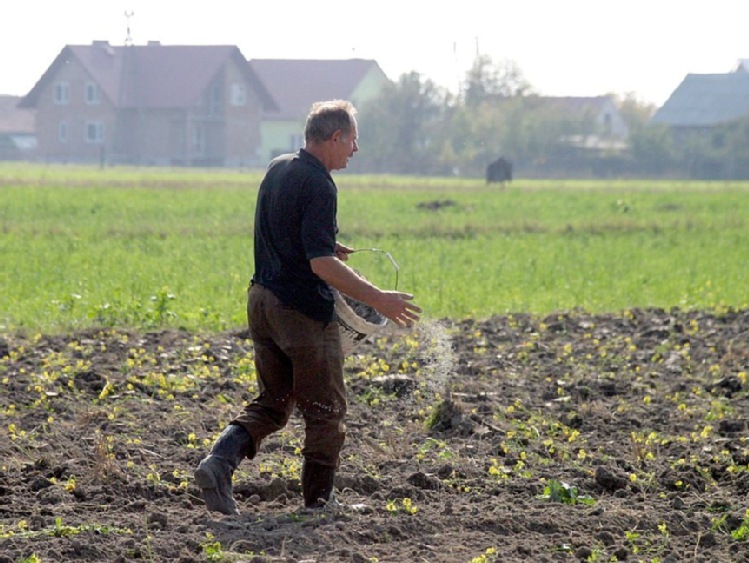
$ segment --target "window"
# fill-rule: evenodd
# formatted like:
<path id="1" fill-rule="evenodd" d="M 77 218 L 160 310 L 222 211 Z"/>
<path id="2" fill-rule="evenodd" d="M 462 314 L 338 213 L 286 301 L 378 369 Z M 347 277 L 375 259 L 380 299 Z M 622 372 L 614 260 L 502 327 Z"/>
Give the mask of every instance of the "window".
<path id="1" fill-rule="evenodd" d="M 245 106 L 247 102 L 247 90 L 245 84 L 235 83 L 232 86 L 232 106 Z"/>
<path id="2" fill-rule="evenodd" d="M 68 82 L 56 82 L 54 85 L 54 103 L 58 105 L 67 105 L 69 102 L 69 86 Z"/>
<path id="3" fill-rule="evenodd" d="M 223 104 L 223 92 L 220 84 L 214 84 L 209 91 L 209 112 L 213 114 L 219 113 L 222 108 Z"/>
<path id="4" fill-rule="evenodd" d="M 87 122 L 85 129 L 85 141 L 89 143 L 102 143 L 104 139 L 104 127 L 103 123 L 99 122 Z"/>
<path id="5" fill-rule="evenodd" d="M 67 143 L 68 139 L 68 123 L 64 121 L 59 123 L 58 128 L 58 139 L 60 143 Z"/>
<path id="6" fill-rule="evenodd" d="M 199 124 L 195 124 L 193 131 L 192 148 L 193 154 L 203 155 L 205 151 L 205 136 L 203 127 Z"/>
<path id="7" fill-rule="evenodd" d="M 604 134 L 609 135 L 612 133 L 612 115 L 608 113 L 604 114 L 603 124 Z"/>
<path id="8" fill-rule="evenodd" d="M 87 82 L 85 89 L 85 100 L 87 104 L 92 105 L 98 105 L 101 100 L 101 95 L 99 85 L 93 82 Z"/>

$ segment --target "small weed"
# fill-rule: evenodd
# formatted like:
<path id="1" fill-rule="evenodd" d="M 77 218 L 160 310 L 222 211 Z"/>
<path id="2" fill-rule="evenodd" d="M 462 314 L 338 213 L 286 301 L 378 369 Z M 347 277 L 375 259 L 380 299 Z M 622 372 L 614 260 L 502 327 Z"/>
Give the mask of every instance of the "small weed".
<path id="1" fill-rule="evenodd" d="M 256 553 L 253 551 L 248 551 L 241 555 L 239 553 L 231 551 L 225 551 L 222 547 L 220 542 L 216 540 L 212 533 L 208 532 L 206 535 L 206 541 L 201 544 L 201 549 L 206 561 L 220 563 L 232 563 L 240 561 L 256 560 L 256 555 L 258 560 L 265 560 L 265 552 Z"/>
<path id="2" fill-rule="evenodd" d="M 386 510 L 393 516 L 402 511 L 410 515 L 414 515 L 420 510 L 417 506 L 413 504 L 412 499 L 407 497 L 402 499 L 398 499 L 388 500 L 386 503 Z"/>
<path id="3" fill-rule="evenodd" d="M 57 517 L 53 527 L 40 530 L 28 530 L 28 523 L 24 520 L 19 521 L 18 526 L 18 531 L 0 528 L 0 539 L 4 539 L 12 537 L 25 538 L 48 537 L 69 538 L 85 532 L 94 532 L 101 535 L 112 534 L 132 535 L 132 529 L 115 527 L 105 525 L 83 524 L 76 526 L 67 525 L 63 524 L 61 517 Z M 30 557 L 36 557 L 35 554 Z"/>
<path id="4" fill-rule="evenodd" d="M 452 459 L 456 456 L 455 452 L 451 449 L 445 441 L 432 438 L 427 438 L 421 446 L 419 446 L 416 458 L 420 461 L 424 460 L 430 453 L 436 452 L 436 457 L 441 460 L 448 460 Z"/>
<path id="5" fill-rule="evenodd" d="M 484 553 L 478 556 L 471 559 L 470 563 L 493 563 L 499 561 L 499 555 L 495 547 L 491 547 L 486 549 Z"/>
<path id="6" fill-rule="evenodd" d="M 213 535 L 207 532 L 206 537 L 206 542 L 201 545 L 203 553 L 205 556 L 207 561 L 223 561 L 225 557 L 221 545 L 220 541 L 211 541 L 215 539 Z"/>
<path id="7" fill-rule="evenodd" d="M 749 540 L 749 517 L 746 517 L 743 521 L 740 527 L 733 531 L 731 533 L 732 538 L 738 541 L 745 541 Z"/>
<path id="8" fill-rule="evenodd" d="M 580 503 L 588 505 L 595 504 L 596 500 L 592 497 L 588 495 L 581 495 L 576 486 L 554 480 L 550 480 L 544 488 L 544 493 L 538 498 L 555 502 L 572 505 Z"/>
<path id="9" fill-rule="evenodd" d="M 170 308 L 170 302 L 175 300 L 176 296 L 170 292 L 169 288 L 165 286 L 161 288 L 150 298 L 153 304 L 153 308 L 147 315 L 147 321 L 153 325 L 160 326 L 167 323 L 169 321 L 177 318 L 177 314 Z"/>
<path id="10" fill-rule="evenodd" d="M 367 405 L 375 407 L 393 400 L 397 397 L 394 393 L 387 393 L 379 388 L 370 388 L 361 395 L 361 400 Z"/>
<path id="11" fill-rule="evenodd" d="M 625 531 L 625 539 L 632 554 L 637 555 L 644 555 L 650 557 L 649 562 L 656 563 L 662 560 L 660 558 L 668 548 L 671 537 L 666 523 L 664 522 L 657 526 L 659 534 L 655 536 L 634 530 Z"/>
<path id="12" fill-rule="evenodd" d="M 711 529 L 714 531 L 718 531 L 730 535 L 734 540 L 743 542 L 749 540 L 749 508 L 745 514 L 744 518 L 738 526 L 734 527 L 729 524 L 729 514 L 724 514 L 718 518 L 713 519 Z"/>

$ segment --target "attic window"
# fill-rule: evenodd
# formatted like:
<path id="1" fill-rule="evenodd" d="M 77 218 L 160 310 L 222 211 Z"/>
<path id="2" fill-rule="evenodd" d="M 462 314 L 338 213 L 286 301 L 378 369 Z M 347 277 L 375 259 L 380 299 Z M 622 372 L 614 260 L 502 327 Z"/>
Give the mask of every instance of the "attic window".
<path id="1" fill-rule="evenodd" d="M 70 99 L 69 92 L 69 82 L 56 82 L 54 85 L 54 103 L 58 105 L 67 105 Z"/>
<path id="2" fill-rule="evenodd" d="M 240 83 L 233 83 L 232 86 L 232 94 L 231 98 L 233 106 L 245 106 L 247 102 L 247 90 L 245 85 Z"/>
<path id="3" fill-rule="evenodd" d="M 99 86 L 94 82 L 87 82 L 85 89 L 85 100 L 87 104 L 92 105 L 96 105 L 100 104 L 101 99 L 101 95 Z"/>
<path id="4" fill-rule="evenodd" d="M 604 133 L 607 134 L 611 134 L 612 132 L 612 115 L 608 113 L 606 113 L 605 115 L 604 113 L 603 123 Z"/>

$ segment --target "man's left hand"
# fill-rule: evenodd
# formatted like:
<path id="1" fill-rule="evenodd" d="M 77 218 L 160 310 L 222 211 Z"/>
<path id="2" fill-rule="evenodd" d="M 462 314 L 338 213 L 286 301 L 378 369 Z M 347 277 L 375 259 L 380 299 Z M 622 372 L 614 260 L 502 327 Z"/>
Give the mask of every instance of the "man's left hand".
<path id="1" fill-rule="evenodd" d="M 335 251 L 335 255 L 339 260 L 346 261 L 348 260 L 349 256 L 355 250 L 340 243 L 336 242 Z"/>

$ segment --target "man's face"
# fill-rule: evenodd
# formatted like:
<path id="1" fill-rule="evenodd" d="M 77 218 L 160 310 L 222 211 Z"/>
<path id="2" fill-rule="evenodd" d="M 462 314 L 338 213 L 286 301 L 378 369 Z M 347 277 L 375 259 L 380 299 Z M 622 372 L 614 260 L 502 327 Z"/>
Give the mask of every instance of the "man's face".
<path id="1" fill-rule="evenodd" d="M 336 139 L 335 148 L 335 161 L 333 169 L 341 169 L 346 168 L 349 160 L 359 149 L 358 144 L 358 134 L 356 125 L 355 123 L 349 133 L 340 132 Z"/>

